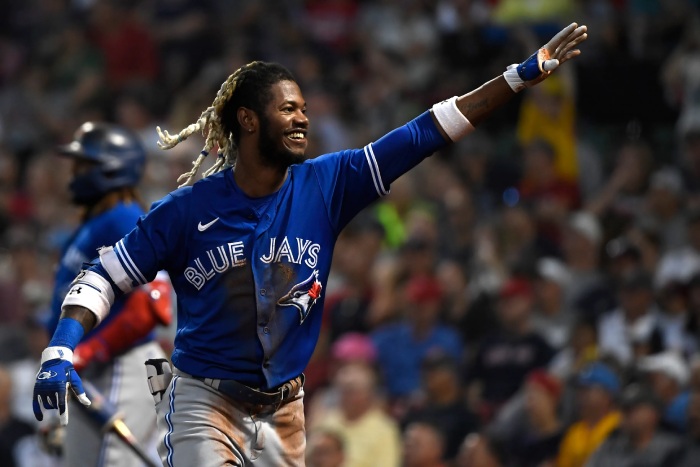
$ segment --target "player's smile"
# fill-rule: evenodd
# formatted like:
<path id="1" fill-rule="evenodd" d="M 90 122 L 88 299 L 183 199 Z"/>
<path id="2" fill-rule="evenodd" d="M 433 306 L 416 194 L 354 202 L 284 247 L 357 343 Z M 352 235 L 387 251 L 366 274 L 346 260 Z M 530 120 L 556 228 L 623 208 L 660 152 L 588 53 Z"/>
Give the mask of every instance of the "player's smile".
<path id="1" fill-rule="evenodd" d="M 292 144 L 298 145 L 301 144 L 306 144 L 306 130 L 296 129 L 287 133 L 286 137 L 292 141 Z"/>

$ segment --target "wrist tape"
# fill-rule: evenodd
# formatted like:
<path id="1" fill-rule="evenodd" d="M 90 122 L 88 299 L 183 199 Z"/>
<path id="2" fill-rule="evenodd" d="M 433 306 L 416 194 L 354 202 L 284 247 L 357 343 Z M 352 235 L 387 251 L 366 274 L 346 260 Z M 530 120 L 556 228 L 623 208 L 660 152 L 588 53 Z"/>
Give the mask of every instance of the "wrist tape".
<path id="1" fill-rule="evenodd" d="M 517 93 L 524 89 L 526 87 L 525 83 L 519 74 L 517 69 L 519 65 L 517 64 L 509 65 L 503 75 L 506 81 L 513 91 Z"/>
<path id="2" fill-rule="evenodd" d="M 84 334 L 84 329 L 81 323 L 72 318 L 61 318 L 58 323 L 57 327 L 49 344 L 49 348 L 66 348 L 71 351 L 75 349 L 75 348 L 82 338 Z M 53 357 L 56 358 L 64 358 L 62 357 Z M 71 353 L 71 360 L 72 358 L 72 351 Z"/>
<path id="3" fill-rule="evenodd" d="M 47 361 L 55 359 L 59 359 L 68 361 L 72 363 L 73 357 L 73 353 L 71 349 L 66 347 L 60 346 L 50 346 L 45 349 L 42 353 L 41 360 L 41 365 Z"/>

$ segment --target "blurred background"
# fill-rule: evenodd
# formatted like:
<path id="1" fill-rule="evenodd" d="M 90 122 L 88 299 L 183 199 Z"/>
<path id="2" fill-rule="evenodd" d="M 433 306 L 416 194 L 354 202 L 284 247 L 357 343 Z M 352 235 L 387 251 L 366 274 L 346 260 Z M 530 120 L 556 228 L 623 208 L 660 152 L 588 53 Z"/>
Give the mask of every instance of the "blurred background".
<path id="1" fill-rule="evenodd" d="M 147 205 L 176 188 L 176 176 L 189 169 L 204 140 L 194 137 L 167 153 L 156 148 L 156 125 L 175 132 L 195 120 L 230 73 L 251 60 L 279 61 L 293 71 L 305 95 L 311 125 L 309 156 L 366 144 L 423 112 L 437 101 L 467 92 L 523 60 L 570 21 L 589 26 L 582 54 L 539 86 L 521 93 L 468 138 L 429 158 L 391 186 L 391 194 L 364 211 L 341 233 L 327 290 L 325 321 L 317 351 L 305 375 L 309 466 L 586 466 L 700 466 L 700 141 L 700 1 L 694 0 L 306 0 L 279 1 L 171 0 L 5 0 L 0 22 L 0 466 L 61 465 L 55 435 L 39 428 L 32 415 L 30 397 L 41 351 L 48 341 L 44 330 L 59 251 L 78 223 L 80 212 L 69 203 L 70 162 L 55 156 L 54 147 L 69 140 L 84 120 L 115 121 L 139 133 L 149 152 L 147 173 L 140 189 Z M 172 329 L 161 330 L 163 346 L 171 348 Z"/>

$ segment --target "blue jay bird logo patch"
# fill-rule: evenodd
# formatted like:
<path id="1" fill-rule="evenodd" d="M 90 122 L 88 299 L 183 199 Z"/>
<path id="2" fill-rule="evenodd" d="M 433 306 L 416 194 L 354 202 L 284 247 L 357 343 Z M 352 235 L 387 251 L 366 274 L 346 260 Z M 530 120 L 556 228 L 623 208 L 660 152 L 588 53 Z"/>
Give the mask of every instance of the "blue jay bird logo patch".
<path id="1" fill-rule="evenodd" d="M 293 286 L 288 293 L 279 299 L 277 304 L 281 306 L 292 306 L 298 309 L 300 314 L 300 324 L 302 324 L 308 315 L 310 310 L 321 295 L 322 285 L 318 279 L 318 271 L 314 270 L 310 276 L 302 282 Z"/>

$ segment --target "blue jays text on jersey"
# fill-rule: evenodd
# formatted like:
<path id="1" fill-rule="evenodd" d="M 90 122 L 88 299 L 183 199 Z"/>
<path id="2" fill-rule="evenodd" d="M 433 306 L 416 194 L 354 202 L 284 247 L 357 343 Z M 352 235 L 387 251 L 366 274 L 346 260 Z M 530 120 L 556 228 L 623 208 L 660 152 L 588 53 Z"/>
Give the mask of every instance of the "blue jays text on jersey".
<path id="1" fill-rule="evenodd" d="M 207 281 L 212 278 L 218 273 L 223 273 L 232 267 L 238 267 L 247 264 L 244 252 L 244 245 L 241 240 L 220 245 L 211 250 L 207 250 L 205 256 L 194 260 L 195 266 L 188 266 L 184 272 L 185 277 L 196 289 L 201 289 Z M 270 250 L 267 254 L 259 258 L 263 263 L 269 263 L 286 261 L 291 263 L 300 264 L 304 262 L 309 268 L 314 268 L 318 261 L 318 255 L 321 247 L 318 243 L 314 243 L 310 240 L 296 238 L 296 250 L 292 247 L 287 236 L 278 243 L 276 237 L 270 238 Z"/>
<path id="2" fill-rule="evenodd" d="M 231 169 L 220 172 L 169 194 L 140 219 L 136 228 L 113 246 L 100 250 L 100 261 L 89 270 L 102 283 L 108 280 L 112 290 L 104 291 L 92 301 L 67 296 L 65 304 L 80 304 L 98 314 L 96 302 L 150 281 L 161 268 L 168 272 L 177 296 L 177 328 L 172 359 L 176 367 L 195 376 L 236 380 L 254 387 L 269 389 L 298 376 L 306 367 L 318 339 L 324 298 L 323 289 L 329 274 L 333 249 L 339 232 L 361 210 L 380 196 L 387 194 L 390 183 L 438 149 L 446 144 L 428 111 L 413 120 L 361 149 L 349 150 L 324 155 L 290 167 L 282 187 L 276 192 L 260 198 L 250 198 L 237 186 Z M 73 287 L 84 285 L 100 290 L 84 278 L 75 281 Z"/>

